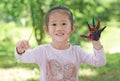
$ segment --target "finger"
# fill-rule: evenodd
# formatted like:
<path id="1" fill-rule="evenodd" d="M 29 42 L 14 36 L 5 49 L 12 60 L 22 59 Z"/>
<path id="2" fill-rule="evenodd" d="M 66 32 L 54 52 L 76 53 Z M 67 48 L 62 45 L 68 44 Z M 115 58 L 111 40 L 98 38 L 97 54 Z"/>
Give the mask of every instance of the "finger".
<path id="1" fill-rule="evenodd" d="M 19 53 L 23 53 L 25 50 L 22 48 L 17 49 L 19 50 Z"/>
<path id="2" fill-rule="evenodd" d="M 18 43 L 17 47 L 22 50 L 26 47 L 25 46 L 26 41 L 24 40 L 23 40 L 19 42 Z"/>
<path id="3" fill-rule="evenodd" d="M 91 29 L 89 24 L 88 21 L 86 23 L 89 30 L 90 32 L 90 28 Z"/>
<path id="4" fill-rule="evenodd" d="M 95 41 L 99 40 L 101 33 L 106 27 L 107 26 L 104 27 L 94 34 L 95 35 L 94 40 L 97 40 Z"/>
<path id="5" fill-rule="evenodd" d="M 92 22 L 92 26 L 95 27 L 95 22 L 93 17 Z"/>
<path id="6" fill-rule="evenodd" d="M 24 50 L 28 49 L 30 46 L 27 40 L 26 40 L 23 42 L 23 46 Z"/>
<path id="7" fill-rule="evenodd" d="M 22 54 L 25 50 L 20 47 L 16 47 L 17 52 L 21 54 L 21 52 Z"/>
<path id="8" fill-rule="evenodd" d="M 101 28 L 100 27 L 100 19 L 98 19 L 97 29 Z"/>
<path id="9" fill-rule="evenodd" d="M 23 52 L 25 50 L 25 46 L 24 45 L 20 45 L 22 46 L 18 48 Z"/>
<path id="10" fill-rule="evenodd" d="M 101 32 L 107 27 L 105 26 L 99 31 Z"/>
<path id="11" fill-rule="evenodd" d="M 89 38 L 89 36 L 85 35 L 79 35 L 84 38 Z"/>
<path id="12" fill-rule="evenodd" d="M 30 47 L 30 46 L 28 42 L 27 41 L 25 45 L 25 49 L 31 48 Z"/>
<path id="13" fill-rule="evenodd" d="M 16 46 L 16 49 L 19 54 L 20 52 L 20 54 L 25 52 L 25 43 L 24 45 L 25 41 L 26 40 L 21 40 L 23 41 L 19 41 Z"/>

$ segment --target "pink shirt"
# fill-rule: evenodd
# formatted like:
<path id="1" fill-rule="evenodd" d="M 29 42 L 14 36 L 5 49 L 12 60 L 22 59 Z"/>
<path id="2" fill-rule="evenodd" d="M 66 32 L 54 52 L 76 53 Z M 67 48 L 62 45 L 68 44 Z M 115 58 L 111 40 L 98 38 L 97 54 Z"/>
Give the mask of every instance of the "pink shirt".
<path id="1" fill-rule="evenodd" d="M 34 63 L 38 64 L 41 70 L 40 79 L 40 81 L 78 81 L 78 73 L 79 67 L 81 63 L 85 63 L 93 66 L 101 66 L 105 65 L 106 61 L 106 58 L 104 53 L 104 49 L 98 50 L 94 49 L 94 53 L 92 54 L 90 54 L 83 50 L 80 46 L 74 45 L 75 46 L 69 45 L 71 46 L 67 49 L 63 50 L 57 50 L 53 48 L 50 44 L 44 44 L 46 45 L 41 45 L 33 49 L 29 49 L 24 53 L 22 55 L 18 55 L 16 51 L 15 54 L 16 58 L 25 63 Z"/>

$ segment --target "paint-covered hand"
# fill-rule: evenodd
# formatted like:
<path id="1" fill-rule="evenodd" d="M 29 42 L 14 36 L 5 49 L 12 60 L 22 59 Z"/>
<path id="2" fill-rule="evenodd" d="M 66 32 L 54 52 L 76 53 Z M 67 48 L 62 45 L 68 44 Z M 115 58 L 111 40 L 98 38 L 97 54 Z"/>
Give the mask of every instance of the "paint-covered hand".
<path id="1" fill-rule="evenodd" d="M 88 36 L 86 35 L 80 35 L 81 37 L 86 38 L 91 40 L 98 41 L 100 38 L 101 33 L 106 27 L 105 25 L 102 29 L 98 29 L 100 28 L 100 19 L 98 19 L 98 23 L 96 27 L 95 24 L 94 18 L 93 17 L 92 23 L 92 27 L 90 26 L 88 22 L 87 21 L 87 26 L 89 30 L 89 35 Z"/>

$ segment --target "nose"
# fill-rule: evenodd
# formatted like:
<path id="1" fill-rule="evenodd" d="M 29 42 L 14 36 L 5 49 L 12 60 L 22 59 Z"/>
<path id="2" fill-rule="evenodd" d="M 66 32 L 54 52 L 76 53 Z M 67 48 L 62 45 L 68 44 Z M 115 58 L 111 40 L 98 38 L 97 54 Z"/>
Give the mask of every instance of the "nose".
<path id="1" fill-rule="evenodd" d="M 58 25 L 60 26 L 57 26 L 56 30 L 62 30 L 62 26 Z"/>

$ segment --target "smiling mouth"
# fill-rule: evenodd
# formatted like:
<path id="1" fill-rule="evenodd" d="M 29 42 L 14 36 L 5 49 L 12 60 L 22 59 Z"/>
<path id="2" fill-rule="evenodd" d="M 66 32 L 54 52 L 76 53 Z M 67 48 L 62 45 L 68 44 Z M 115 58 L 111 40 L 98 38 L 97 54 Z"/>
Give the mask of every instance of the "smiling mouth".
<path id="1" fill-rule="evenodd" d="M 63 36 L 65 34 L 63 33 L 60 33 L 55 35 L 59 36 Z"/>

